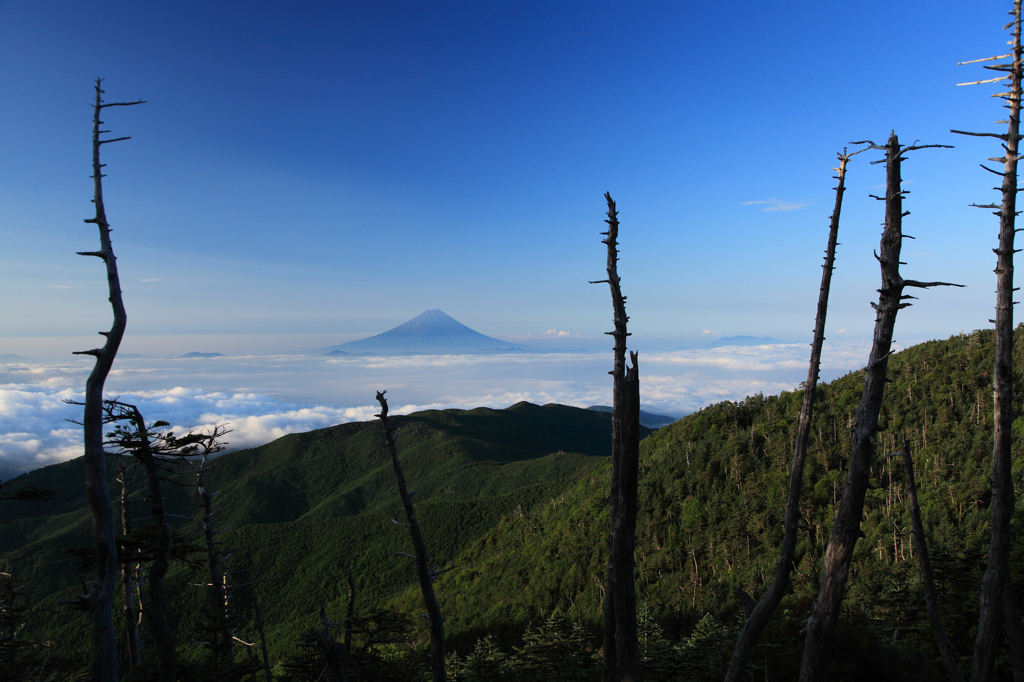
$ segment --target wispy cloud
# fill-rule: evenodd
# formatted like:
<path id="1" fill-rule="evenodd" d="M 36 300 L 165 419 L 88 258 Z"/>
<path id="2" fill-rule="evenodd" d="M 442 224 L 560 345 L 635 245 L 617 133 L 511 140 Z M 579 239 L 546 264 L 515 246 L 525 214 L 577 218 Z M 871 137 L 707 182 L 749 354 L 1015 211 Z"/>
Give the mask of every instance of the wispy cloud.
<path id="1" fill-rule="evenodd" d="M 762 211 L 785 211 L 802 210 L 811 204 L 807 203 L 798 203 L 785 201 L 773 198 L 766 200 L 759 200 L 743 202 L 743 205 L 760 205 Z"/>
<path id="2" fill-rule="evenodd" d="M 290 433 L 303 432 L 345 422 L 370 420 L 378 409 L 372 398 L 376 390 L 388 389 L 393 411 L 401 414 L 425 409 L 506 407 L 520 401 L 576 405 L 608 404 L 611 398 L 610 351 L 563 353 L 516 353 L 501 355 L 394 356 L 390 357 L 240 356 L 217 358 L 217 363 L 197 363 L 179 359 L 118 359 L 107 383 L 107 395 L 138 405 L 149 421 L 167 420 L 176 432 L 228 423 L 230 449 L 255 446 Z M 806 344 L 777 344 L 641 354 L 641 396 L 645 410 L 678 416 L 722 400 L 740 400 L 754 392 L 773 393 L 794 387 L 806 377 L 808 350 Z M 73 360 L 57 362 L 0 364 L 0 479 L 82 454 L 81 428 L 65 420 L 81 418 L 81 406 L 67 405 L 63 400 L 80 400 L 91 362 Z M 823 380 L 862 366 L 868 354 L 866 342 L 826 342 L 822 371 Z"/>
<path id="3" fill-rule="evenodd" d="M 162 278 L 161 278 L 144 278 L 137 280 L 140 282 L 162 282 L 166 280 Z"/>

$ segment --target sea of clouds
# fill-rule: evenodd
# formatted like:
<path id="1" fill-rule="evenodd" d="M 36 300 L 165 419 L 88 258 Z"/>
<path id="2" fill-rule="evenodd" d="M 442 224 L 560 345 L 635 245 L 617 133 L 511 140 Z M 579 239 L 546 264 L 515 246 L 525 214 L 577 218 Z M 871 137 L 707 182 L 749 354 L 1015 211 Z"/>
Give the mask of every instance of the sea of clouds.
<path id="1" fill-rule="evenodd" d="M 106 384 L 106 395 L 137 405 L 149 421 L 167 420 L 175 432 L 228 424 L 230 449 L 255 446 L 285 435 L 352 421 L 370 420 L 378 410 L 375 391 L 387 389 L 391 411 L 400 414 L 426 409 L 490 407 L 503 408 L 520 401 L 586 406 L 610 403 L 611 352 L 582 352 L 491 355 L 437 355 L 382 357 L 331 357 L 312 355 L 234 356 L 190 359 L 118 358 Z M 806 378 L 809 347 L 805 344 L 776 344 L 639 354 L 642 408 L 652 413 L 681 416 L 722 400 L 740 400 L 755 393 L 772 394 L 795 388 Z M 66 401 L 80 401 L 93 360 L 87 356 L 56 362 L 10 362 L 0 365 L 0 479 L 7 480 L 17 474 L 82 455 L 82 428 L 68 420 L 80 421 L 82 408 Z M 826 381 L 864 366 L 869 348 L 868 342 L 826 342 L 820 378 Z"/>

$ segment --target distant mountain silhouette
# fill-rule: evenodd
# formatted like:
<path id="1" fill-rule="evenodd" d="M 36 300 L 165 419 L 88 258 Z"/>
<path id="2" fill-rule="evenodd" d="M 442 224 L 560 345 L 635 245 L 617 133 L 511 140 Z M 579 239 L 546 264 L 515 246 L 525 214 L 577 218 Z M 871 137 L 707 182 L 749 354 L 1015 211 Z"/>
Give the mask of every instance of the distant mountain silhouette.
<path id="1" fill-rule="evenodd" d="M 223 354 L 217 353 L 191 352 L 186 354 L 180 357 L 183 358 L 206 358 L 223 357 Z"/>
<path id="2" fill-rule="evenodd" d="M 340 356 L 351 356 L 353 353 L 346 352 L 339 349 L 336 349 L 326 353 L 324 355 L 337 357 Z"/>
<path id="3" fill-rule="evenodd" d="M 726 346 L 741 346 L 762 345 L 779 344 L 783 342 L 773 338 L 767 337 L 737 336 L 725 337 L 710 343 L 704 347 L 708 349 Z"/>
<path id="4" fill-rule="evenodd" d="M 428 310 L 415 318 L 390 330 L 374 336 L 322 349 L 318 352 L 331 354 L 335 351 L 356 355 L 377 354 L 386 355 L 435 354 L 473 354 L 524 351 L 524 347 L 480 334 L 439 310 Z"/>
<path id="5" fill-rule="evenodd" d="M 0 363 L 13 363 L 32 362 L 28 357 L 15 354 L 5 353 L 0 355 Z"/>
<path id="6" fill-rule="evenodd" d="M 642 426 L 653 429 L 661 428 L 675 422 L 678 418 L 665 415 L 654 414 L 641 409 L 640 412 L 640 422 Z M 588 410 L 610 413 L 614 410 L 611 406 L 596 405 L 585 408 Z"/>

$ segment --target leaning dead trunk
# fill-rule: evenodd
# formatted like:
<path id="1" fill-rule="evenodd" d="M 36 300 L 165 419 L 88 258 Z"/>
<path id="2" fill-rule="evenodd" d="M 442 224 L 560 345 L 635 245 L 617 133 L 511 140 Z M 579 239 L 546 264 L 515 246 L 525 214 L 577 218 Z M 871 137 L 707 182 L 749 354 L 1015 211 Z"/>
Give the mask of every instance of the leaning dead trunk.
<path id="1" fill-rule="evenodd" d="M 994 440 L 992 470 L 992 496 L 990 508 L 990 543 L 987 568 L 981 584 L 979 621 L 971 670 L 971 682 L 986 682 L 992 678 L 1001 619 L 1005 625 L 1009 639 L 1015 680 L 1024 680 L 1024 637 L 1011 583 L 1009 556 L 1011 537 L 1010 525 L 1015 504 L 1011 468 L 1013 309 L 1013 264 L 1020 123 L 1022 66 L 1021 17 L 1021 1 L 1015 0 L 1013 12 L 1014 20 L 1004 28 L 1014 28 L 1011 53 L 977 61 L 1011 58 L 1010 62 L 985 67 L 1007 75 L 981 82 L 1009 81 L 1009 92 L 1001 95 L 1009 110 L 1007 134 L 952 132 L 998 138 L 1003 141 L 1005 155 L 991 160 L 1003 162 L 1003 172 L 990 171 L 1002 177 L 1002 203 L 983 206 L 996 209 L 1000 220 L 999 245 L 997 249 L 997 294 L 995 326 L 996 345 L 994 375 Z"/>
<path id="2" fill-rule="evenodd" d="M 117 567 L 114 520 L 107 483 L 105 454 L 103 444 L 103 388 L 125 330 L 126 316 L 120 289 L 119 278 L 103 201 L 100 145 L 128 138 L 101 140 L 101 111 L 106 107 L 135 105 L 143 102 L 119 103 L 104 103 L 102 99 L 101 79 L 96 79 L 92 142 L 95 217 L 84 221 L 96 225 L 99 231 L 101 249 L 94 252 L 80 252 L 80 255 L 96 256 L 105 262 L 109 295 L 114 318 L 110 331 L 101 333 L 107 338 L 104 347 L 75 353 L 94 356 L 97 360 L 87 380 L 83 418 L 86 503 L 92 517 L 92 532 L 96 553 L 95 576 L 88 593 L 79 598 L 79 604 L 89 612 L 90 645 L 92 662 L 90 679 L 94 682 L 116 682 L 118 675 L 116 640 L 112 613 Z"/>
<path id="3" fill-rule="evenodd" d="M 922 578 L 929 624 L 939 649 L 943 666 L 951 682 L 964 682 L 964 678 L 957 664 L 951 643 L 942 625 L 933 573 L 929 558 L 926 539 L 919 506 L 909 440 L 904 440 L 902 454 L 908 501 L 911 513 L 915 549 L 921 566 Z"/>
<path id="4" fill-rule="evenodd" d="M 831 218 L 829 235 L 817 308 L 811 354 L 794 451 L 785 517 L 784 534 L 774 580 L 762 599 L 752 610 L 745 623 L 736 642 L 732 659 L 725 678 L 726 682 L 736 682 L 745 670 L 753 647 L 759 635 L 777 608 L 788 589 L 790 574 L 793 569 L 798 530 L 800 495 L 813 409 L 814 397 L 818 380 L 830 286 L 834 265 L 840 216 L 845 185 L 846 166 L 850 158 L 859 152 L 848 154 L 844 151 L 839 156 L 835 205 Z"/>
<path id="5" fill-rule="evenodd" d="M 414 555 L 399 553 L 414 559 L 418 579 L 428 618 L 430 634 L 430 652 L 432 676 L 433 682 L 442 682 L 446 681 L 445 664 L 445 649 L 443 619 L 433 588 L 433 581 L 442 571 L 431 572 L 428 567 L 428 555 L 412 502 L 412 493 L 408 491 L 400 463 L 394 438 L 394 430 L 388 428 L 388 406 L 384 395 L 386 391 L 376 393 L 376 398 L 381 406 L 381 412 L 376 415 L 380 420 L 395 472 L 400 496 L 406 514 L 407 524 L 400 524 L 409 529 L 414 549 Z"/>
<path id="6" fill-rule="evenodd" d="M 878 258 L 881 269 L 881 282 L 878 304 L 871 304 L 877 313 L 873 342 L 867 365 L 864 390 L 851 427 L 852 450 L 847 478 L 825 556 L 818 597 L 808 621 L 800 678 L 801 682 L 816 682 L 823 678 L 828 652 L 837 624 L 855 544 L 864 534 L 860 527 L 875 447 L 875 433 L 879 431 L 878 418 L 882 401 L 897 311 L 910 305 L 902 291 L 908 286 L 922 288 L 947 284 L 940 282 L 925 283 L 903 279 L 899 272 L 903 217 L 901 179 L 902 153 L 926 146 L 901 148 L 894 132 L 884 148 L 871 144 L 872 148 L 885 149 L 887 170 L 885 202 L 885 220 Z"/>
<path id="7" fill-rule="evenodd" d="M 636 599 L 634 569 L 639 447 L 639 379 L 636 353 L 630 353 L 632 367 L 628 369 L 625 362 L 628 318 L 617 272 L 617 245 L 618 223 L 616 206 L 609 194 L 605 193 L 608 211 L 606 238 L 608 279 L 590 283 L 609 283 L 612 298 L 614 329 L 610 334 L 614 339 L 612 438 L 611 478 L 609 504 L 610 518 L 609 554 L 604 605 L 604 633 L 602 671 L 602 682 L 638 682 L 642 679 L 641 662 L 636 623 Z"/>

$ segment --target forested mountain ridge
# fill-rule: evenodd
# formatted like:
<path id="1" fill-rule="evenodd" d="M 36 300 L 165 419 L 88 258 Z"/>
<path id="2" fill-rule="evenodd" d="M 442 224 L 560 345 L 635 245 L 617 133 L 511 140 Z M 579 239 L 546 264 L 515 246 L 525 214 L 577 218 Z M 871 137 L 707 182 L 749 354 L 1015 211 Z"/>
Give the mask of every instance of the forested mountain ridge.
<path id="1" fill-rule="evenodd" d="M 217 491 L 217 527 L 235 527 L 222 538 L 234 552 L 230 569 L 250 569 L 234 582 L 282 576 L 272 589 L 277 597 L 261 602 L 276 649 L 290 648 L 285 636 L 317 608 L 321 599 L 334 599 L 349 567 L 360 584 L 360 603 L 369 608 L 415 581 L 410 570 L 391 555 L 407 549 L 407 534 L 389 521 L 399 517 L 400 507 L 379 424 L 363 421 L 287 436 L 266 445 L 221 456 L 211 476 L 211 486 Z M 578 474 L 603 462 L 611 433 L 609 415 L 567 406 L 520 403 L 504 409 L 426 411 L 402 417 L 398 440 L 407 479 L 417 492 L 416 499 L 431 551 L 438 564 L 453 557 L 508 512 L 561 492 Z M 52 501 L 36 503 L 6 502 L 0 509 L 0 553 L 20 581 L 30 586 L 33 604 L 32 629 L 74 650 L 85 645 L 84 619 L 53 608 L 55 599 L 71 599 L 81 591 L 82 579 L 66 549 L 88 545 L 89 517 L 83 506 L 83 463 L 78 459 L 30 472 L 7 483 L 6 490 L 32 486 L 60 491 Z M 168 576 L 180 641 L 190 642 L 202 596 L 194 586 L 196 570 L 179 564 Z M 187 475 L 178 477 L 186 486 L 165 485 L 168 508 L 175 514 L 189 514 L 197 502 Z M 199 521 L 175 522 L 175 529 L 187 540 L 200 538 Z M 132 500 L 145 501 L 141 471 L 131 474 Z M 235 596 L 242 614 L 250 604 L 248 593 Z M 136 516 L 147 516 L 145 504 L 132 505 Z M 110 466 L 111 491 L 119 491 Z"/>
<path id="2" fill-rule="evenodd" d="M 842 643 L 835 649 L 834 679 L 934 679 L 942 676 L 937 650 L 926 621 L 900 460 L 885 457 L 899 449 L 903 438 L 911 441 L 924 522 L 946 627 L 959 656 L 970 657 L 977 620 L 979 582 L 986 558 L 992 429 L 991 372 L 995 340 L 989 330 L 916 345 L 892 357 L 872 481 L 844 605 Z M 797 391 L 710 406 L 654 433 L 642 442 L 636 581 L 639 596 L 670 640 L 688 636 L 703 617 L 712 616 L 722 628 L 717 652 L 704 671 L 708 679 L 720 679 L 730 653 L 730 643 L 744 615 L 739 589 L 758 600 L 771 581 L 781 539 L 787 482 L 803 392 Z M 490 634 L 508 650 L 528 624 L 538 625 L 557 610 L 596 629 L 600 621 L 607 526 L 607 466 L 600 467 L 571 488 L 535 507 L 509 515 L 461 556 L 437 588 L 455 642 Z M 752 659 L 753 672 L 767 666 L 771 679 L 795 679 L 799 668 L 803 626 L 817 591 L 822 558 L 845 477 L 850 448 L 848 428 L 861 396 L 863 370 L 819 387 L 801 503 L 804 531 L 799 543 L 792 587 Z M 1014 360 L 1016 393 L 1024 396 L 1024 327 L 1016 328 Z M 1024 585 L 1024 549 L 1015 538 L 1012 559 L 1019 594 Z M 674 654 L 661 649 L 648 660 L 648 679 L 668 679 L 657 672 Z M 1015 438 L 1014 483 L 1019 496 L 1024 475 L 1019 438 Z M 398 609 L 414 609 L 415 594 L 410 591 L 394 603 Z M 1004 642 L 998 669 L 1005 680 L 1010 674 Z M 1020 402 L 1015 405 L 1014 434 L 1024 430 Z M 1018 505 L 1013 529 L 1018 533 L 1023 515 Z"/>
<path id="3" fill-rule="evenodd" d="M 560 679 L 555 666 L 593 662 L 607 549 L 608 421 L 597 412 L 521 403 L 506 410 L 424 412 L 408 416 L 398 442 L 428 543 L 437 564 L 453 556 L 455 568 L 435 582 L 460 679 Z M 977 594 L 987 546 L 993 333 L 982 331 L 915 346 L 891 357 L 876 464 L 848 589 L 831 679 L 934 679 L 941 675 L 934 641 L 927 629 L 899 459 L 887 459 L 905 436 L 911 441 L 924 520 L 947 630 L 960 657 L 969 657 L 977 620 Z M 712 405 L 642 440 L 636 574 L 646 679 L 720 679 L 743 613 L 741 590 L 758 600 L 766 587 L 777 559 L 786 489 L 802 394 L 797 391 Z M 236 581 L 282 576 L 259 593 L 275 663 L 303 657 L 303 633 L 317 625 L 321 599 L 334 618 L 344 613 L 346 567 L 358 584 L 357 615 L 387 612 L 417 628 L 420 608 L 411 566 L 393 552 L 409 550 L 407 534 L 390 523 L 399 505 L 377 425 L 363 422 L 297 435 L 217 459 L 215 488 L 221 489 L 222 524 L 237 527 L 224 538 L 235 551 L 232 569 L 251 568 Z M 817 591 L 820 566 L 849 456 L 849 423 L 860 399 L 864 372 L 856 372 L 819 387 L 801 506 L 804 528 L 792 588 L 753 655 L 750 672 L 773 679 L 795 679 L 803 638 L 798 635 Z M 62 645 L 83 644 L 84 621 L 54 608 L 54 598 L 69 598 L 82 589 L 63 549 L 84 544 L 79 465 L 71 461 L 18 478 L 11 487 L 30 485 L 64 490 L 54 501 L 36 506 L 7 503 L 1 510 L 12 523 L 0 525 L 0 549 L 34 593 L 32 628 Z M 423 660 L 422 640 L 414 629 L 401 644 L 384 645 L 359 679 L 410 679 Z M 186 645 L 199 622 L 193 614 L 201 599 L 192 571 L 179 564 L 171 578 L 179 641 Z M 241 590 L 234 601 L 241 634 L 253 637 L 250 593 Z M 1024 396 L 1024 327 L 1016 329 L 1015 386 Z M 193 504 L 189 491 L 169 488 L 170 506 L 181 512 Z M 1021 594 L 1024 550 L 1015 539 L 1012 560 Z M 1019 438 L 1015 438 L 1015 488 L 1024 488 Z M 996 669 L 1007 680 L 1005 645 Z M 1018 404 L 1014 432 L 1024 428 Z M 185 523 L 180 529 L 187 538 L 195 528 Z"/>

